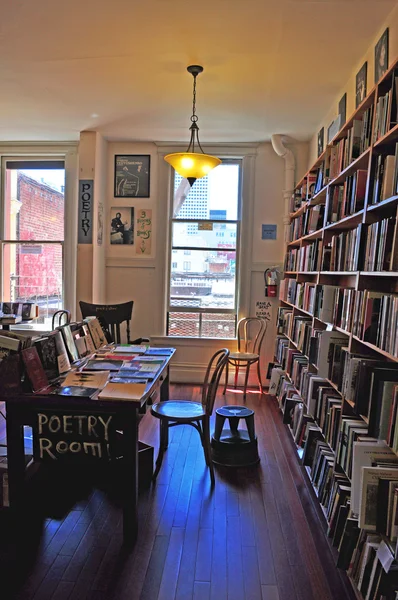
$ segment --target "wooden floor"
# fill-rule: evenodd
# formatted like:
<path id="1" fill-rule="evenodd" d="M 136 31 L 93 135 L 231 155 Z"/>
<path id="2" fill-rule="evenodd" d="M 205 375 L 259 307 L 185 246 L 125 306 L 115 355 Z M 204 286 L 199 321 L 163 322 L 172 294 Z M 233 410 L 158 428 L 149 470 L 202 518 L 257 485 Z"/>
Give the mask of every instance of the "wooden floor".
<path id="1" fill-rule="evenodd" d="M 309 486 L 296 458 L 290 435 L 283 426 L 274 398 L 253 393 L 248 396 L 247 405 L 255 410 L 255 421 L 261 459 L 259 466 L 249 469 L 217 469 L 215 491 L 211 491 L 210 482 L 197 432 L 187 425 L 171 430 L 170 444 L 156 485 L 140 494 L 140 525 L 137 543 L 131 551 L 122 548 L 121 513 L 117 503 L 106 490 L 93 489 L 88 482 L 71 482 L 67 476 L 52 481 L 45 498 L 32 492 L 31 510 L 15 524 L 10 521 L 5 510 L 0 513 L 0 600 L 88 599 L 106 600 L 345 600 L 349 597 L 342 575 L 335 567 L 320 515 Z M 147 413 L 140 425 L 140 439 L 158 447 L 158 422 Z M 199 399 L 199 388 L 191 386 L 172 386 L 172 398 Z M 242 396 L 231 391 L 224 396 L 218 394 L 217 405 L 241 403 Z"/>

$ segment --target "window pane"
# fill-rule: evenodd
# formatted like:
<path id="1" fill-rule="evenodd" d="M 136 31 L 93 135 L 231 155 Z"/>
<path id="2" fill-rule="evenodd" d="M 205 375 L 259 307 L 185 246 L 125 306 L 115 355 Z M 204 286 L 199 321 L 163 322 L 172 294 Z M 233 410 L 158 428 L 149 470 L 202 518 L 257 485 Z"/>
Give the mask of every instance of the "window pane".
<path id="1" fill-rule="evenodd" d="M 231 338 L 235 337 L 235 330 L 236 316 L 228 314 L 204 313 L 202 316 L 202 326 L 201 337 L 224 338 Z"/>
<path id="2" fill-rule="evenodd" d="M 199 319 L 200 317 L 198 313 L 194 313 L 170 312 L 169 315 L 168 336 L 199 337 Z"/>
<path id="3" fill-rule="evenodd" d="M 223 338 L 235 338 L 236 316 L 228 314 L 196 313 L 170 312 L 168 322 L 168 336 L 194 337 Z"/>
<path id="4" fill-rule="evenodd" d="M 64 199 L 65 169 L 43 169 L 27 168 L 21 169 L 7 168 L 5 186 L 5 239 L 16 240 L 64 240 Z"/>
<path id="5" fill-rule="evenodd" d="M 222 164 L 213 170 L 205 177 L 198 179 L 189 191 L 184 202 L 176 214 L 176 218 L 191 219 L 238 220 L 239 174 L 240 164 L 235 164 Z M 174 192 L 176 192 L 182 180 L 181 176 L 176 173 L 174 183 Z"/>
<path id="6" fill-rule="evenodd" d="M 193 250 L 190 257 L 190 261 L 186 261 L 183 250 L 179 250 L 173 253 L 170 293 L 170 306 L 195 306 L 203 308 L 224 308 L 231 309 L 235 308 L 235 281 L 236 251 L 225 249 L 227 250 L 213 251 Z"/>
<path id="7" fill-rule="evenodd" d="M 173 222 L 173 236 L 172 245 L 182 247 L 215 248 L 229 248 L 236 249 L 237 224 L 233 223 L 201 223 Z"/>
<path id="8" fill-rule="evenodd" d="M 63 286 L 62 277 L 62 244 L 9 244 L 5 243 L 3 247 L 3 301 L 26 301 L 38 303 L 40 318 L 34 323 L 45 323 L 51 327 L 51 318 L 54 312 L 62 307 Z"/>

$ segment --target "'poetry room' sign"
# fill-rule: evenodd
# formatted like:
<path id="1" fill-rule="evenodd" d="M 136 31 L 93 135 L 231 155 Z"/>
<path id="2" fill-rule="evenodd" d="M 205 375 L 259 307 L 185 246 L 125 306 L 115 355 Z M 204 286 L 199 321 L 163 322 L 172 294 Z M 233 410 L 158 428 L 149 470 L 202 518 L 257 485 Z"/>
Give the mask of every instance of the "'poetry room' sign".
<path id="1" fill-rule="evenodd" d="M 34 458 L 39 460 L 46 461 L 69 460 L 74 457 L 82 457 L 107 460 L 109 456 L 109 443 L 113 416 L 108 414 L 95 414 L 79 412 L 73 413 L 68 413 L 52 411 L 39 411 L 36 416 L 36 421 L 33 431 Z"/>

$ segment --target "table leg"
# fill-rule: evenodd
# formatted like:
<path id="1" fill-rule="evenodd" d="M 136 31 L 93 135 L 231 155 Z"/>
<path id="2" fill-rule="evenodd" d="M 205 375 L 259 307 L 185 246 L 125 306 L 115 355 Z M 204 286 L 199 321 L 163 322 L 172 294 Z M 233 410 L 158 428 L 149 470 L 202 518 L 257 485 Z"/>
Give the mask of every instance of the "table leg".
<path id="1" fill-rule="evenodd" d="M 170 400 L 169 399 L 169 366 L 167 366 L 165 375 L 162 382 L 161 381 L 160 392 L 160 400 L 161 402 Z M 164 445 L 164 449 L 167 449 L 169 440 L 169 428 L 166 428 L 166 430 L 164 433 L 164 440 L 163 438 Z"/>
<path id="2" fill-rule="evenodd" d="M 10 507 L 15 508 L 23 497 L 23 489 L 25 474 L 24 434 L 23 425 L 19 421 L 17 413 L 18 406 L 14 413 L 12 402 L 6 402 L 6 414 L 7 418 L 6 422 L 7 438 L 7 451 L 8 473 L 9 497 Z"/>
<path id="3" fill-rule="evenodd" d="M 137 408 L 133 412 L 129 412 L 123 415 L 123 471 L 122 480 L 123 500 L 123 535 L 124 543 L 131 543 L 135 541 L 137 535 L 138 521 L 137 511 L 138 493 L 138 419 Z"/>

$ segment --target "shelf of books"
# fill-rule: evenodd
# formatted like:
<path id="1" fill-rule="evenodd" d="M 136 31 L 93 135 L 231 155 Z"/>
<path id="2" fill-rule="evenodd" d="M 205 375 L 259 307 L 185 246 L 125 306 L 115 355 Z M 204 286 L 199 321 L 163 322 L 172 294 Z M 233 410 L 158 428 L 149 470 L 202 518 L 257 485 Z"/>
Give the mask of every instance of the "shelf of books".
<path id="1" fill-rule="evenodd" d="M 296 444 L 299 458 L 316 494 L 327 523 L 327 534 L 336 554 L 337 565 L 346 571 L 358 597 L 367 600 L 398 598 L 398 236 L 398 62 L 397 60 L 355 112 L 298 184 L 293 193 L 284 269 L 286 275 L 281 283 L 274 365 L 268 392 L 276 397 L 283 416 Z"/>

